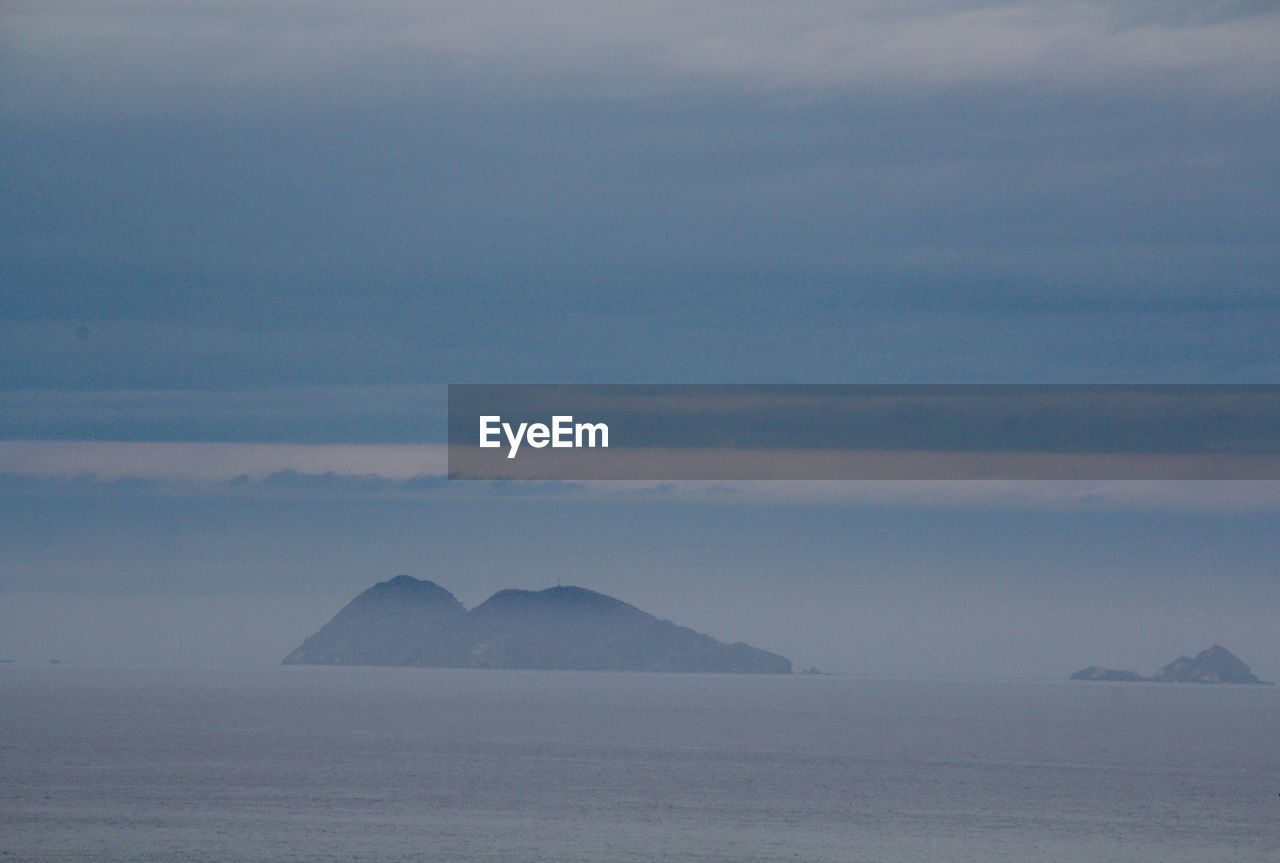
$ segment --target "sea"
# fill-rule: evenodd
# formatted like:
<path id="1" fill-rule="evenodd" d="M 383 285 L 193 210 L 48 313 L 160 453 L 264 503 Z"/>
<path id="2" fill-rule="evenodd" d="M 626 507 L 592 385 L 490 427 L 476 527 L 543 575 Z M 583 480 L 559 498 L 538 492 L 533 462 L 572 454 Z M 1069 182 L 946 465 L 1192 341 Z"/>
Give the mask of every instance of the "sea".
<path id="1" fill-rule="evenodd" d="M 1280 687 L 867 678 L 833 675 L 778 676 L 297 667 L 243 671 L 122 671 L 0 666 L 0 861 L 708 861 L 1010 861 L 1197 863 L 1280 860 Z"/>

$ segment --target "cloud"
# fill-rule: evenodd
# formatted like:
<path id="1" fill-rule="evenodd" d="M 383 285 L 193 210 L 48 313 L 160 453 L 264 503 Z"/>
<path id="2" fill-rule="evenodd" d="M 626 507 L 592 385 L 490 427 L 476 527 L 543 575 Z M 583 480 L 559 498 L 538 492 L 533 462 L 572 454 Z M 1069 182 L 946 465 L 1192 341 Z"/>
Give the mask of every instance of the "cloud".
<path id="1" fill-rule="evenodd" d="M 1279 252 L 1274 194 L 1278 25 L 1275 4 L 1121 1 L 1105 3 L 472 3 L 270 4 L 13 2 L 0 5 L 0 159 L 7 171 L 0 221 L 0 385 L 13 388 L 205 390 L 486 380 L 1182 381 L 1275 379 Z M 105 433 L 28 424 L 4 436 L 143 437 L 121 419 Z"/>
<path id="2" fill-rule="evenodd" d="M 23 440 L 60 439 L 73 440 L 328 443 L 421 443 L 445 438 L 444 386 L 367 384 L 362 386 L 308 386 L 232 389 L 0 389 L 0 438 Z M 114 371 L 127 377 L 136 364 L 163 368 L 166 355 L 145 353 L 119 361 Z M 239 358 L 242 370 L 250 361 L 231 344 L 224 346 L 226 362 Z M 313 369 L 320 362 L 328 339 L 314 345 Z"/>
<path id="3" fill-rule="evenodd" d="M 220 111 L 241 103 L 248 92 L 275 99 L 289 94 L 357 103 L 389 98 L 438 97 L 463 87 L 552 85 L 559 92 L 631 97 L 711 85 L 767 91 L 930 88 L 1006 82 L 1115 87 L 1141 77 L 1189 75 L 1210 86 L 1272 93 L 1280 84 L 1280 17 L 1272 6 L 1251 3 L 1021 2 L 950 3 L 862 1 L 800 4 L 636 3 L 519 2 L 502 4 L 377 2 L 251 5 L 190 3 L 9 3 L 4 11 L 10 81 L 4 99 L 10 110 L 42 112 L 52 106 L 93 108 L 99 96 L 140 111 L 198 101 Z M 51 60 L 73 78 L 48 80 L 39 72 Z"/>
<path id="4" fill-rule="evenodd" d="M 784 506 L 838 505 L 940 509 L 997 508 L 1064 510 L 1272 511 L 1280 509 L 1280 481 L 1180 480 L 862 480 L 858 481 L 770 480 L 644 481 L 630 480 L 566 481 L 450 481 L 445 478 L 446 449 L 439 445 L 334 445 L 40 441 L 0 441 L 0 494 L 74 493 L 305 496 L 424 496 L 449 499 L 522 498 L 645 504 L 779 505 Z"/>
<path id="5" fill-rule="evenodd" d="M 283 472 L 318 474 L 374 475 L 390 480 L 405 480 L 425 474 L 444 474 L 447 454 L 442 445 L 380 444 L 340 444 L 318 445 L 296 444 L 146 442 L 48 441 L 8 441 L 0 441 L 0 471 L 63 479 L 89 475 L 109 481 L 126 477 L 175 481 L 224 482 L 241 477 L 260 479 Z"/>

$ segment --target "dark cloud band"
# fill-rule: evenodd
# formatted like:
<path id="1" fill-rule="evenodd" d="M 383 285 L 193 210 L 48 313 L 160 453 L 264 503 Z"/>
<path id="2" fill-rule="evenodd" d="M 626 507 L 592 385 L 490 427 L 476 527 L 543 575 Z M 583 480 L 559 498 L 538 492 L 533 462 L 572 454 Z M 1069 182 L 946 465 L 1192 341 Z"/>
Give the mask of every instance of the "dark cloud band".
<path id="1" fill-rule="evenodd" d="M 449 473 L 454 479 L 624 480 L 897 479 L 1091 479 L 1280 479 L 1280 386 L 1004 386 L 642 385 L 594 386 L 458 385 L 449 387 Z M 572 429 L 583 423 L 607 426 L 609 446 L 579 446 L 571 435 L 559 446 L 543 434 L 531 445 L 516 433 L 544 425 L 554 428 L 558 418 Z M 484 423 L 496 431 L 481 445 Z"/>

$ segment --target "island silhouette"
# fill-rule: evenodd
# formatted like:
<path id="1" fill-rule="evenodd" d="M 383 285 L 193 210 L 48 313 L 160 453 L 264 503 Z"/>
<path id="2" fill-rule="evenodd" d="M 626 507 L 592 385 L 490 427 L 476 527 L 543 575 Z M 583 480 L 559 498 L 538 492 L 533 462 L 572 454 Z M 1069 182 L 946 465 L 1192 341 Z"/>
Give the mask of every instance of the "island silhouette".
<path id="1" fill-rule="evenodd" d="M 283 664 L 409 666 L 463 668 L 752 673 L 790 674 L 791 662 L 785 657 L 740 642 L 729 644 L 655 616 L 618 599 L 582 587 L 559 586 L 537 591 L 510 589 L 500 591 L 469 611 L 446 589 L 433 582 L 400 575 L 363 591 L 284 659 Z"/>
<path id="2" fill-rule="evenodd" d="M 1144 676 L 1132 671 L 1090 666 L 1070 675 L 1071 680 L 1115 682 L 1217 683 L 1260 684 L 1264 682 L 1254 675 L 1249 666 L 1224 647 L 1216 644 L 1192 657 L 1181 655 L 1151 676 Z"/>

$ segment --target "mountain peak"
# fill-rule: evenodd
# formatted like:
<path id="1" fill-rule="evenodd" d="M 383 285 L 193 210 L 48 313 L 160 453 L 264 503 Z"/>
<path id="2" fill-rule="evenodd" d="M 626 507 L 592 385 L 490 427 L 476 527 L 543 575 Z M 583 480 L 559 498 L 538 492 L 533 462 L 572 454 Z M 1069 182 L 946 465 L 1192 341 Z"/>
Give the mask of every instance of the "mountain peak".
<path id="1" fill-rule="evenodd" d="M 1253 675 L 1249 666 L 1224 647 L 1216 644 L 1193 657 L 1181 656 L 1161 669 L 1153 678 L 1158 681 L 1210 683 L 1260 683 L 1259 679 Z"/>
<path id="2" fill-rule="evenodd" d="M 590 602 L 595 601 L 620 602 L 615 599 L 604 594 L 581 587 L 568 585 L 557 585 L 538 592 L 548 597 L 560 600 Z"/>
<path id="3" fill-rule="evenodd" d="M 448 593 L 443 587 L 429 580 L 416 578 L 406 574 L 400 574 L 386 581 L 376 583 L 371 589 L 382 588 L 382 589 L 415 590 L 423 589 Z"/>
<path id="4" fill-rule="evenodd" d="M 377 583 L 355 597 L 327 624 L 286 657 L 284 664 L 387 665 L 407 664 L 424 651 L 432 649 L 453 621 L 465 615 L 467 610 L 449 591 L 433 582 L 402 574 L 388 580 Z"/>
<path id="5" fill-rule="evenodd" d="M 353 599 L 351 604 L 388 599 L 395 601 L 406 599 L 413 602 L 455 607 L 466 611 L 450 591 L 429 580 L 416 578 L 406 574 L 400 574 L 388 580 L 376 583 Z"/>
<path id="6" fill-rule="evenodd" d="M 515 607 L 540 607 L 546 609 L 560 608 L 569 609 L 632 613 L 646 617 L 652 617 L 634 606 L 613 597 L 583 587 L 558 585 L 540 590 L 505 589 L 496 593 L 476 608 L 477 612 L 484 614 L 494 610 Z"/>

